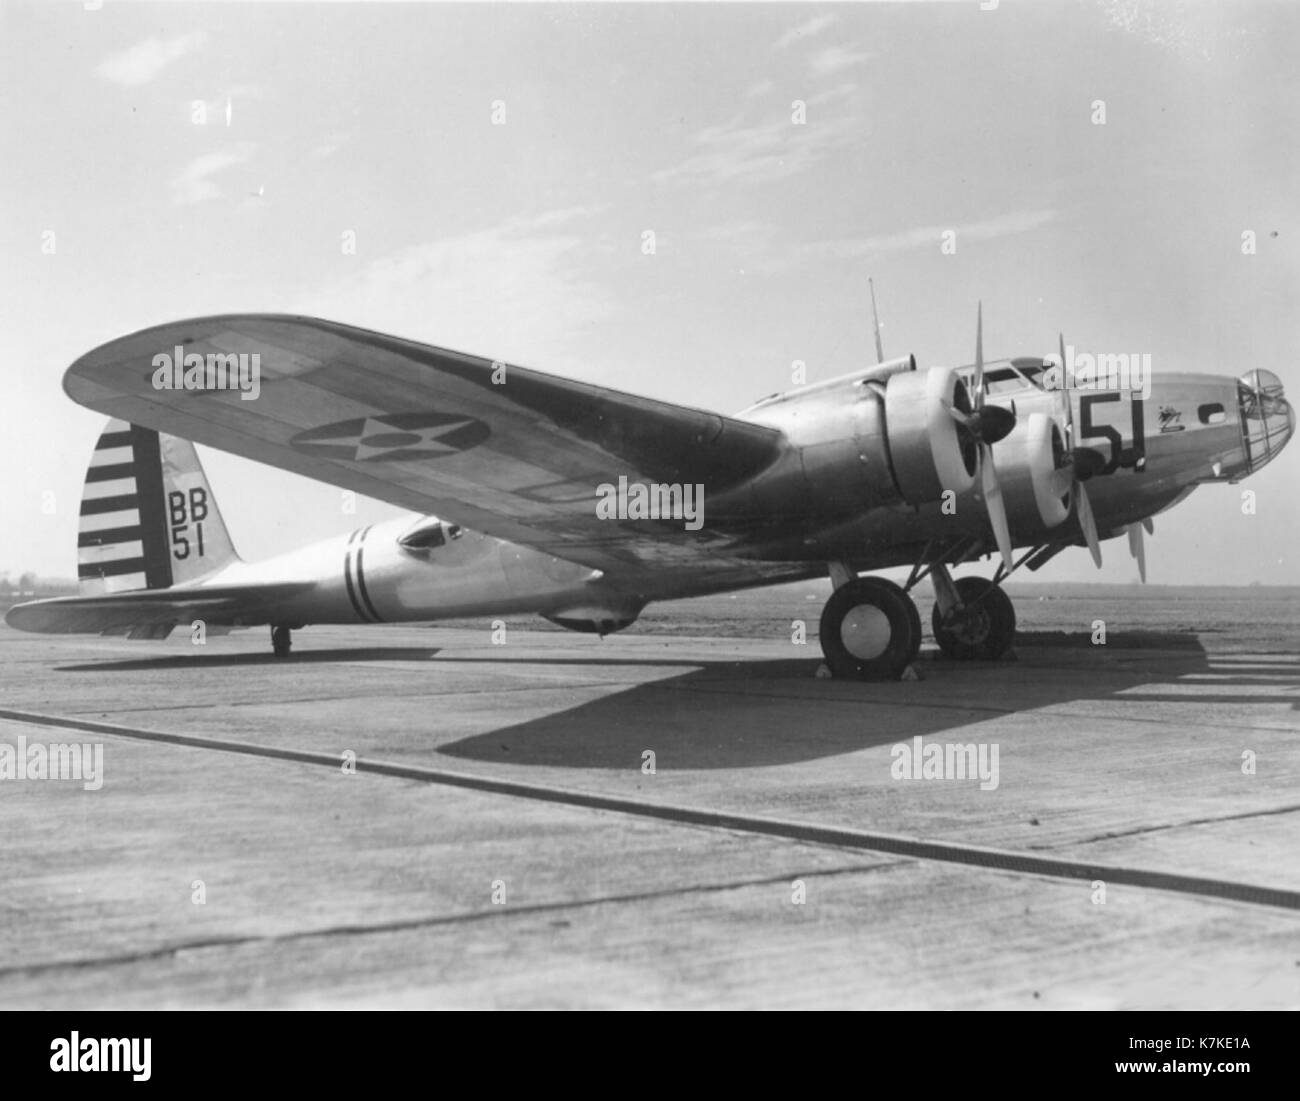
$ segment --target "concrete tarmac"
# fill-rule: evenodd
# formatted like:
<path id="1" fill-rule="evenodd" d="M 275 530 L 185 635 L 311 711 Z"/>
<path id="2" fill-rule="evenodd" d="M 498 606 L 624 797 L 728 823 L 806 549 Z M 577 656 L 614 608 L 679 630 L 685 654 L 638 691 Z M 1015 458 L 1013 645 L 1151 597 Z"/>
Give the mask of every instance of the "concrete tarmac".
<path id="1" fill-rule="evenodd" d="M 0 627 L 0 744 L 101 743 L 102 787 L 70 779 L 0 779 L 0 829 L 6 839 L 0 903 L 0 1006 L 9 1008 L 162 1006 L 1300 1008 L 1300 659 L 1291 654 L 1019 645 L 1017 662 L 954 665 L 923 654 L 921 680 L 875 685 L 817 679 L 817 642 L 625 635 L 605 638 L 513 629 L 499 646 L 486 628 L 312 628 L 296 633 L 293 658 L 274 660 L 263 630 L 191 643 L 31 636 Z M 997 746 L 997 778 L 899 778 L 896 761 L 919 744 Z"/>

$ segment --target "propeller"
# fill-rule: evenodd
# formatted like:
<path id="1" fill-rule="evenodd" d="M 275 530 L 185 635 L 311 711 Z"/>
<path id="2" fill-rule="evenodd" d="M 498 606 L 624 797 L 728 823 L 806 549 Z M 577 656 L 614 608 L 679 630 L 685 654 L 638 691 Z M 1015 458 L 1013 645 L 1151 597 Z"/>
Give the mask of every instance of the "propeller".
<path id="1" fill-rule="evenodd" d="M 1137 562 L 1141 581 L 1145 584 L 1146 580 L 1146 563 L 1143 533 L 1144 525 L 1150 521 L 1144 521 L 1140 523 L 1130 523 L 1126 527 L 1130 552 Z"/>
<path id="2" fill-rule="evenodd" d="M 1056 490 L 1060 495 L 1071 494 L 1076 517 L 1095 566 L 1102 567 L 1102 557 L 1097 527 L 1085 483 L 1104 468 L 1105 459 L 1093 449 L 1074 447 L 1073 405 L 1068 390 L 1062 389 L 1067 444 L 1058 464 Z M 1137 562 L 1141 581 L 1146 583 L 1146 561 L 1143 529 L 1149 534 L 1155 530 L 1152 520 L 1148 517 L 1125 527 L 1130 553 Z M 1066 358 L 1063 334 L 1058 334 L 1060 365 L 1064 368 Z"/>
<path id="3" fill-rule="evenodd" d="M 1012 567 L 1013 549 L 1003 497 L 993 458 L 992 445 L 1005 437 L 1015 427 L 1016 417 L 1010 410 L 986 402 L 982 340 L 982 301 L 977 308 L 977 323 L 975 369 L 972 385 L 971 410 L 967 412 L 950 404 L 946 406 L 949 413 L 977 448 L 980 468 L 980 492 L 1005 569 L 1009 572 Z"/>
<path id="4" fill-rule="evenodd" d="M 1089 498 L 1083 483 L 1075 478 L 1073 486 L 1076 515 L 1086 543 L 1094 563 L 1099 569 L 1102 565 L 1102 557 L 1099 538 Z"/>
<path id="5" fill-rule="evenodd" d="M 873 279 L 868 279 L 872 311 L 873 328 L 878 365 L 884 363 L 884 358 L 880 324 L 875 300 Z"/>
<path id="6" fill-rule="evenodd" d="M 1070 494 L 1074 503 L 1075 514 L 1093 561 L 1099 569 L 1102 564 L 1100 542 L 1092 509 L 1084 483 L 1104 466 L 1104 460 L 1093 449 L 1074 447 L 1073 405 L 1067 388 L 1060 391 L 1063 397 L 1067 443 L 1061 461 L 1058 465 L 1056 489 L 1060 495 Z M 1063 334 L 1058 334 L 1060 365 L 1063 371 L 1066 363 Z"/>
<path id="7" fill-rule="evenodd" d="M 983 379 L 982 324 L 982 301 L 977 308 L 976 368 L 972 388 L 971 412 L 965 412 L 949 405 L 948 410 L 950 415 L 967 430 L 975 441 L 993 444 L 1006 437 L 1013 429 L 1016 423 L 1015 414 L 1001 406 L 987 403 Z"/>

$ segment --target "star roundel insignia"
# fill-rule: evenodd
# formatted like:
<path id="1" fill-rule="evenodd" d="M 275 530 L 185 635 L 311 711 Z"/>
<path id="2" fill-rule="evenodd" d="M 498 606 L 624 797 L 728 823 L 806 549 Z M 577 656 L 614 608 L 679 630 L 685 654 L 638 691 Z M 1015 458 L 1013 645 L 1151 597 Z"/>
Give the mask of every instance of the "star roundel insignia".
<path id="1" fill-rule="evenodd" d="M 490 434 L 488 426 L 477 419 L 463 415 L 442 413 L 402 413 L 377 415 L 343 421 L 300 432 L 289 441 L 296 450 L 321 457 L 357 462 L 380 462 L 425 460 L 459 453 L 481 444 Z"/>

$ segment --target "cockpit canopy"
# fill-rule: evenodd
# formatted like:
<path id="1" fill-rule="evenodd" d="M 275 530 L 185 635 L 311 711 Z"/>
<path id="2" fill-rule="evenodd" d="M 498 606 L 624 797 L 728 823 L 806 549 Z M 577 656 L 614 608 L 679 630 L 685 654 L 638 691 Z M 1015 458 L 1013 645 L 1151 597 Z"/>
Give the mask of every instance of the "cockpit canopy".
<path id="1" fill-rule="evenodd" d="M 1048 365 L 1043 360 L 1029 357 L 1020 357 L 1015 359 L 991 361 L 985 365 L 984 374 L 985 391 L 991 397 L 1032 389 L 1042 390 L 1043 386 L 1040 377 Z M 973 384 L 974 366 L 969 366 L 957 369 L 969 387 Z"/>
<path id="2" fill-rule="evenodd" d="M 435 517 L 423 517 L 397 539 L 399 545 L 406 551 L 416 557 L 430 558 L 437 549 L 446 545 L 448 541 L 458 539 L 463 533 L 459 525 L 445 523 Z"/>

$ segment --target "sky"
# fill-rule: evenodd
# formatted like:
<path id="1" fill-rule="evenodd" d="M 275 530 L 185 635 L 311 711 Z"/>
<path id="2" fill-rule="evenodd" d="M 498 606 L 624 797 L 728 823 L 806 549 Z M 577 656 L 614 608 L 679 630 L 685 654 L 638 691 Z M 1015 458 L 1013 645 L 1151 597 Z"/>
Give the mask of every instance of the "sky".
<path id="1" fill-rule="evenodd" d="M 887 356 L 914 353 L 922 366 L 971 362 L 978 300 L 989 357 L 1052 352 L 1059 330 L 1078 348 L 1151 353 L 1153 368 L 1233 375 L 1264 366 L 1300 392 L 1299 330 L 1300 4 L 1081 2 L 1072 3 L 608 4 L 0 3 L 0 376 L 8 383 L 0 427 L 0 571 L 74 577 L 78 498 L 102 419 L 62 393 L 62 372 L 80 354 L 123 333 L 177 318 L 233 311 L 298 311 L 693 406 L 732 413 L 789 384 L 795 360 L 813 383 L 875 362 L 866 281 L 874 277 Z M 1166 584 L 1296 583 L 1300 442 L 1243 486 L 1208 485 L 1158 520 L 1147 550 L 1150 581 Z M 347 514 L 338 489 L 202 449 L 209 475 L 240 553 L 254 560 L 400 512 L 372 501 Z M 1100 572 L 1083 549 L 1066 551 L 1030 580 L 1127 582 L 1137 575 L 1123 540 L 1107 542 Z M 1242 513 L 1241 488 L 1257 492 L 1255 515 Z"/>

